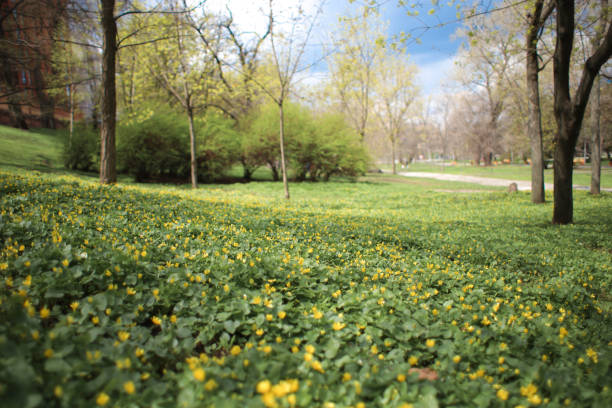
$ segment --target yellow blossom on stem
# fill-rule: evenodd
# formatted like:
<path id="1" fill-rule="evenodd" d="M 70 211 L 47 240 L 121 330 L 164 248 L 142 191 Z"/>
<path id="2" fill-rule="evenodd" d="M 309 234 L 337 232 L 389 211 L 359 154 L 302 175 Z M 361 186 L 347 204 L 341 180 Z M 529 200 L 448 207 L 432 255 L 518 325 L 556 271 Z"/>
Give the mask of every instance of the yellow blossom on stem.
<path id="1" fill-rule="evenodd" d="M 128 381 L 123 384 L 123 387 L 126 393 L 131 394 L 133 394 L 135 391 L 135 386 L 133 382 L 132 381 Z"/>
<path id="2" fill-rule="evenodd" d="M 498 390 L 496 394 L 498 398 L 504 401 L 506 401 L 507 400 L 509 396 L 509 392 L 506 390 L 502 388 Z"/>
<path id="3" fill-rule="evenodd" d="M 269 392 L 271 388 L 271 384 L 269 380 L 265 380 L 258 382 L 256 386 L 256 391 L 261 394 L 265 394 Z"/>
<path id="4" fill-rule="evenodd" d="M 196 368 L 193 372 L 194 377 L 196 380 L 201 382 L 204 381 L 205 377 L 205 371 L 201 368 Z"/>
<path id="5" fill-rule="evenodd" d="M 107 404 L 110 398 L 106 393 L 103 392 L 99 394 L 98 395 L 96 399 L 96 404 L 100 406 L 103 406 Z"/>

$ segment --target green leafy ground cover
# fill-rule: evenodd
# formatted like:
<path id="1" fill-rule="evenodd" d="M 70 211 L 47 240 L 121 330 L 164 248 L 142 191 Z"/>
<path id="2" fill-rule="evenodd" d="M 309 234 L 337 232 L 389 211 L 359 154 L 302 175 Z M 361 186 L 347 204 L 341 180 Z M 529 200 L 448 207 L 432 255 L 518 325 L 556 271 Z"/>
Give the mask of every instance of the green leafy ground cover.
<path id="1" fill-rule="evenodd" d="M 103 187 L 82 178 L 0 170 L 0 407 L 235 407 L 308 407 L 565 406 L 606 407 L 612 399 L 612 299 L 610 295 L 612 254 L 612 196 L 575 193 L 575 225 L 550 226 L 551 204 L 530 205 L 528 193 L 439 194 L 415 184 L 358 183 L 292 184 L 292 201 L 282 201 L 280 183 L 210 186 L 194 192 L 174 187 L 130 185 Z"/>
<path id="2" fill-rule="evenodd" d="M 421 163 L 414 163 L 403 169 L 398 167 L 398 172 L 406 171 L 443 173 L 495 178 L 531 181 L 531 167 L 528 165 L 499 165 L 487 167 L 481 166 L 473 166 L 466 163 L 459 163 L 455 165 L 448 165 L 444 166 L 440 165 Z M 579 185 L 590 186 L 591 170 L 588 164 L 574 169 L 573 176 L 573 183 Z M 602 161 L 601 184 L 601 188 L 612 188 L 612 166 L 611 168 L 606 160 Z M 545 182 L 552 184 L 554 175 L 552 167 L 544 170 Z M 388 165 L 385 169 L 391 169 Z"/>

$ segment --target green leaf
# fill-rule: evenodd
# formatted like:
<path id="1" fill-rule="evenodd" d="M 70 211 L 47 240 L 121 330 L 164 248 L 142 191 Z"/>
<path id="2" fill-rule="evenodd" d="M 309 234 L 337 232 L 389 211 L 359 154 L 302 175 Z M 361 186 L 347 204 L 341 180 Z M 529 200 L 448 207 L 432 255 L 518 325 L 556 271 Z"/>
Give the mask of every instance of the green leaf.
<path id="1" fill-rule="evenodd" d="M 53 373 L 67 373 L 71 370 L 71 366 L 62 359 L 58 358 L 50 358 L 45 361 L 44 367 L 46 371 Z"/>

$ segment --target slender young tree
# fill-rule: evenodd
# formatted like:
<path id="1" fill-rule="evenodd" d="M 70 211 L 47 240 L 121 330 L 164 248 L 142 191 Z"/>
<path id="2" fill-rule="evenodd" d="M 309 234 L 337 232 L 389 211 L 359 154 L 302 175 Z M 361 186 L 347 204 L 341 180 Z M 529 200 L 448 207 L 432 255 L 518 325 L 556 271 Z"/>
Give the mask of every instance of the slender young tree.
<path id="1" fill-rule="evenodd" d="M 545 196 L 544 169 L 541 113 L 539 83 L 539 74 L 541 70 L 538 51 L 538 42 L 544 28 L 544 24 L 554 9 L 554 2 L 550 0 L 545 6 L 545 0 L 535 0 L 531 9 L 527 15 L 528 24 L 526 38 L 526 68 L 527 100 L 528 110 L 527 131 L 531 146 L 531 198 L 533 203 L 545 203 Z"/>
<path id="2" fill-rule="evenodd" d="M 198 164 L 196 146 L 196 133 L 194 123 L 195 112 L 206 110 L 213 79 L 213 75 L 215 68 L 209 54 L 199 55 L 195 39 L 184 15 L 178 14 L 148 17 L 156 23 L 148 25 L 156 27 L 156 34 L 167 40 L 153 42 L 143 59 L 147 62 L 147 70 L 149 75 L 155 79 L 157 84 L 168 92 L 171 96 L 181 107 L 187 115 L 190 145 L 190 176 L 192 188 L 198 188 L 197 172 Z"/>
<path id="3" fill-rule="evenodd" d="M 310 18 L 305 14 L 300 4 L 295 13 L 289 18 L 289 33 L 284 33 L 276 30 L 280 21 L 274 13 L 273 0 L 269 0 L 269 21 L 270 39 L 277 83 L 276 89 L 262 88 L 270 96 L 279 109 L 279 137 L 282 174 L 285 198 L 290 199 L 285 152 L 284 117 L 284 105 L 290 93 L 292 84 L 296 74 L 305 68 L 301 66 L 301 61 L 310 38 L 317 18 L 321 10 L 320 6 L 317 6 L 315 14 Z"/>

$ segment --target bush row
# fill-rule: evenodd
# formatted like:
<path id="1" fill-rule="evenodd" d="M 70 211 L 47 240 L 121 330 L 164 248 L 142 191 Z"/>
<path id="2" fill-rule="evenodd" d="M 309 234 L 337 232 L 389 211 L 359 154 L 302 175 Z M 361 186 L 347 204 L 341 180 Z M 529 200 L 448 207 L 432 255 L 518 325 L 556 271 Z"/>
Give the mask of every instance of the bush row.
<path id="1" fill-rule="evenodd" d="M 270 167 L 274 181 L 280 178 L 279 114 L 277 105 L 267 105 L 238 123 L 216 112 L 210 112 L 195 118 L 196 144 L 196 154 L 198 166 L 198 177 L 200 181 L 211 181 L 221 178 L 230 167 L 238 163 L 242 165 L 245 179 L 250 180 L 254 171 L 261 167 Z M 342 116 L 334 114 L 313 115 L 308 109 L 298 105 L 288 104 L 284 111 L 285 146 L 289 168 L 297 180 L 327 180 L 333 175 L 355 177 L 367 169 L 368 156 L 357 135 L 345 122 Z M 118 171 L 133 176 L 136 181 L 154 181 L 187 180 L 190 173 L 190 157 L 188 124 L 186 115 L 165 109 L 154 108 L 141 110 L 138 115 L 120 121 L 117 130 Z M 87 171 L 95 170 L 98 164 L 99 148 L 98 136 L 92 131 L 80 126 L 65 149 L 65 163 L 68 168 Z"/>

